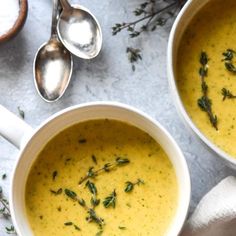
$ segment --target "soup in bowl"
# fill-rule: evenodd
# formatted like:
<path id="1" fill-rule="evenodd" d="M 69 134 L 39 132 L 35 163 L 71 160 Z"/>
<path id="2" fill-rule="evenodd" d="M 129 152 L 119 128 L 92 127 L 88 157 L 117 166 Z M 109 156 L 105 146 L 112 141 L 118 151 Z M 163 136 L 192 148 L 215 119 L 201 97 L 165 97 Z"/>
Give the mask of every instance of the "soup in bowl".
<path id="1" fill-rule="evenodd" d="M 171 90 L 178 109 L 183 118 L 197 135 L 229 165 L 236 168 L 236 110 L 234 109 L 236 100 L 236 70 L 234 66 L 236 61 L 235 43 L 236 25 L 236 17 L 235 12 L 236 2 L 233 0 L 219 1 L 221 0 L 196 0 L 192 1 L 188 1 L 177 18 L 170 35 L 168 50 L 168 74 Z"/>
<path id="2" fill-rule="evenodd" d="M 17 142 L 17 132 L 9 134 L 5 125 L 0 127 L 0 131 L 12 142 L 21 146 L 20 157 L 17 162 L 13 176 L 10 198 L 10 205 L 13 221 L 19 236 L 48 235 L 161 235 L 175 236 L 179 234 L 186 218 L 190 199 L 190 181 L 188 169 L 183 155 L 175 141 L 160 124 L 139 110 L 123 104 L 112 102 L 97 102 L 72 107 L 62 111 L 50 118 L 36 130 L 25 138 Z M 4 109 L 0 107 L 1 117 L 7 122 L 13 121 L 11 128 L 19 129 L 23 122 Z M 21 129 L 21 134 L 25 133 Z"/>

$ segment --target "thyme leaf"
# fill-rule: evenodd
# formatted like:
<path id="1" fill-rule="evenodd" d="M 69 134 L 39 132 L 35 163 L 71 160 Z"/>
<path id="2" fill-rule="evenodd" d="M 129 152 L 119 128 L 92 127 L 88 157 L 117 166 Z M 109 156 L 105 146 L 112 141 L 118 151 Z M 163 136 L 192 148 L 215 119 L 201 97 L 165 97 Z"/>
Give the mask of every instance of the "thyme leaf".
<path id="1" fill-rule="evenodd" d="M 16 233 L 15 229 L 13 225 L 9 226 L 11 227 L 5 227 L 6 233 L 9 234 L 16 234 Z"/>
<path id="2" fill-rule="evenodd" d="M 62 189 L 62 188 L 57 189 L 59 190 L 54 190 L 50 189 L 50 192 L 55 195 L 57 195 L 61 194 L 63 190 Z"/>
<path id="3" fill-rule="evenodd" d="M 140 179 L 136 179 L 138 180 L 136 182 L 132 182 L 128 181 L 126 182 L 126 186 L 124 190 L 126 192 L 131 192 L 133 189 L 135 185 L 145 184 L 144 183 L 144 181 Z"/>
<path id="4" fill-rule="evenodd" d="M 101 200 L 97 199 L 97 189 L 94 183 L 93 183 L 88 180 L 86 183 L 86 188 L 87 186 L 89 190 L 92 194 L 91 203 L 93 207 L 97 207 L 95 206 L 99 205 L 100 201 Z"/>
<path id="5" fill-rule="evenodd" d="M 236 95 L 235 95 L 229 90 L 225 88 L 222 88 L 221 92 L 223 96 L 223 102 L 226 98 L 229 99 L 235 99 L 236 97 Z"/>
<path id="6" fill-rule="evenodd" d="M 18 112 L 21 118 L 24 120 L 25 116 L 25 115 L 24 111 L 20 108 L 20 106 L 17 107 L 18 111 Z"/>
<path id="7" fill-rule="evenodd" d="M 104 207 L 107 208 L 111 206 L 114 208 L 115 208 L 116 204 L 116 199 L 117 195 L 115 190 L 113 190 L 113 191 L 108 197 L 107 196 L 103 202 Z"/>
<path id="8" fill-rule="evenodd" d="M 224 61 L 225 61 L 225 68 L 229 71 L 233 73 L 236 73 L 236 68 L 234 64 L 233 63 L 234 55 L 235 57 L 236 53 L 235 51 L 231 49 L 227 49 L 226 51 L 221 54 L 225 57 L 221 60 Z"/>

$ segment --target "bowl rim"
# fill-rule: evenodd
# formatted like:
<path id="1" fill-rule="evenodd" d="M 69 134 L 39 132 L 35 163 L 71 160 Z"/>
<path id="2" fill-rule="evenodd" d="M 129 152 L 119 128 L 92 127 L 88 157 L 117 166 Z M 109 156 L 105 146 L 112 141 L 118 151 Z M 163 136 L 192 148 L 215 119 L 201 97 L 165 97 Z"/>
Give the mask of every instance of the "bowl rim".
<path id="1" fill-rule="evenodd" d="M 28 12 L 28 0 L 18 0 L 19 4 L 19 13 L 17 18 L 14 24 L 7 32 L 2 35 L 0 35 L 0 43 L 6 42 L 7 41 L 13 38 L 19 33 L 23 26 L 26 20 Z"/>
<path id="2" fill-rule="evenodd" d="M 176 19 L 172 27 L 169 38 L 168 42 L 167 53 L 167 72 L 169 85 L 176 109 L 187 125 L 195 135 L 197 135 L 203 143 L 219 156 L 224 163 L 230 167 L 236 169 L 236 159 L 232 156 L 227 153 L 220 148 L 204 135 L 191 119 L 186 110 L 183 103 L 179 93 L 174 70 L 175 60 L 176 55 L 175 47 L 178 49 L 179 43 L 175 46 L 176 42 L 176 38 L 180 29 L 184 31 L 191 21 L 194 16 L 198 13 L 201 8 L 197 9 L 191 8 L 193 4 L 197 5 L 197 2 L 201 3 L 202 7 L 212 0 L 188 0 L 187 2 L 181 10 Z M 184 18 L 187 22 L 187 23 L 184 29 L 181 25 L 181 20 L 182 22 Z M 185 16 L 191 12 L 192 18 L 188 18 Z"/>
<path id="3" fill-rule="evenodd" d="M 139 109 L 133 107 L 122 103 L 110 101 L 98 101 L 96 102 L 89 102 L 76 105 L 69 107 L 58 112 L 48 118 L 40 125 L 36 128 L 20 151 L 18 157 L 23 157 L 25 151 L 28 147 L 26 146 L 32 146 L 32 142 L 35 142 L 34 138 L 39 139 L 36 137 L 41 132 L 46 129 L 48 130 L 49 126 L 52 126 L 52 123 L 56 123 L 56 120 L 60 120 L 69 114 L 70 116 L 74 114 L 79 109 L 84 112 L 84 109 L 92 109 L 96 111 L 96 109 L 107 109 L 107 108 L 120 110 L 121 109 L 129 113 L 136 113 L 140 119 L 145 119 L 148 123 L 156 126 L 164 136 L 168 139 L 175 151 L 176 155 L 172 155 L 173 157 L 177 155 L 178 156 L 178 163 L 180 163 L 181 169 L 182 177 L 176 173 L 179 186 L 181 184 L 180 180 L 183 179 L 184 183 L 183 187 L 179 187 L 179 196 L 182 196 L 178 201 L 177 209 L 176 215 L 174 216 L 174 220 L 170 225 L 168 229 L 170 232 L 166 235 L 171 236 L 175 236 L 179 234 L 182 229 L 188 213 L 191 196 L 191 186 L 190 175 L 186 160 L 182 151 L 177 143 L 167 130 L 156 120 L 151 117 Z M 12 214 L 12 219 L 18 233 L 22 232 L 20 229 L 22 227 L 22 223 L 19 229 L 19 215 L 16 217 L 19 212 L 16 207 L 17 205 L 16 194 L 12 195 L 16 192 L 15 186 L 19 175 L 15 172 L 19 172 L 20 161 L 22 164 L 22 159 L 18 158 L 15 165 L 11 181 L 11 192 L 9 201 Z M 177 172 L 177 167 L 172 163 L 176 172 Z M 163 145 L 162 148 L 166 151 Z"/>

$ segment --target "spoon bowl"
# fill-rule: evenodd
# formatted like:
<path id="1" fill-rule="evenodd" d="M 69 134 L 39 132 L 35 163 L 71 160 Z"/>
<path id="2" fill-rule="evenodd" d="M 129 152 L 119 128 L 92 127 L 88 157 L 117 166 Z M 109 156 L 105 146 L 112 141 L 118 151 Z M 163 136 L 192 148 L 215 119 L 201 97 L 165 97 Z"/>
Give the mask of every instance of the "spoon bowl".
<path id="1" fill-rule="evenodd" d="M 53 11 L 52 18 L 51 37 L 49 41 L 41 46 L 37 52 L 35 57 L 34 64 L 34 78 L 35 86 L 39 94 L 46 102 L 50 102 L 57 101 L 64 93 L 68 85 L 71 78 L 73 66 L 73 62 L 71 53 L 67 50 L 59 40 L 56 33 L 56 26 L 58 14 L 58 0 L 53 0 Z"/>
<path id="2" fill-rule="evenodd" d="M 58 20 L 57 27 L 57 32 L 59 37 L 61 41 L 68 50 L 72 53 L 78 57 L 85 59 L 90 59 L 96 57 L 99 53 L 101 49 L 102 45 L 102 35 L 101 28 L 97 20 L 93 14 L 87 9 L 81 6 L 77 5 L 72 7 L 66 0 L 61 0 L 61 4 L 63 8 L 62 12 Z"/>
<path id="3" fill-rule="evenodd" d="M 64 47 L 56 38 L 52 38 L 46 43 L 41 46 L 37 53 L 34 64 L 35 80 L 36 87 L 41 97 L 48 102 L 56 101 L 63 95 L 65 91 L 68 86 L 72 72 L 72 60 L 71 55 Z"/>

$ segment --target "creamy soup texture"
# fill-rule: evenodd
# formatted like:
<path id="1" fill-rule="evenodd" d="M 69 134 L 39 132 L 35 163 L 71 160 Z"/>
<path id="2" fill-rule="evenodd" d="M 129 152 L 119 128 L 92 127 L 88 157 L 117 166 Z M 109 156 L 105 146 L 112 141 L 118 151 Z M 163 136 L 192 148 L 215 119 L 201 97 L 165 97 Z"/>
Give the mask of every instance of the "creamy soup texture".
<path id="1" fill-rule="evenodd" d="M 26 187 L 26 195 L 25 200 L 28 219 L 35 236 L 65 236 L 82 235 L 87 236 L 94 235 L 143 235 L 164 236 L 176 212 L 178 197 L 178 189 L 176 176 L 172 165 L 167 156 L 158 143 L 146 133 L 128 124 L 113 120 L 94 120 L 77 124 L 60 133 L 51 140 L 39 154 L 38 158 L 31 168 Z M 89 169 L 94 172 L 103 167 L 108 163 L 117 163 L 117 160 L 126 160 L 130 162 L 114 166 L 107 171 L 101 171 L 93 178 L 89 178 L 80 183 L 81 179 L 87 175 Z M 88 222 L 88 209 L 93 209 L 97 216 L 104 220 L 102 228 L 94 221 Z M 87 184 L 88 180 L 96 187 L 96 200 L 101 200 L 96 207 L 92 207 L 91 199 L 93 195 Z M 103 201 L 115 192 L 115 203 L 106 208 Z M 128 182 L 135 183 L 130 191 L 130 184 L 127 191 Z M 82 205 L 86 204 L 87 208 Z"/>
<path id="2" fill-rule="evenodd" d="M 235 38 L 236 34 L 236 0 L 215 0 L 207 4 L 192 21 L 182 37 L 177 59 L 177 78 L 178 88 L 184 105 L 189 115 L 199 129 L 214 143 L 219 147 L 232 156 L 236 158 L 236 99 L 232 98 L 230 99 L 226 98 L 223 102 L 222 88 L 226 88 L 236 95 L 236 74 L 227 70 L 225 66 L 225 61 L 221 60 L 225 57 L 221 54 L 228 49 L 236 50 Z M 208 95 L 211 100 L 213 113 L 217 116 L 218 122 L 218 131 L 212 126 L 206 113 L 201 110 L 196 101 L 202 96 L 201 85 L 201 80 L 199 74 L 200 63 L 199 62 L 200 55 L 202 51 L 206 52 L 209 58 L 208 65 L 208 71 L 205 80 L 208 86 Z M 232 60 L 232 64 L 236 66 L 236 55 Z"/>

